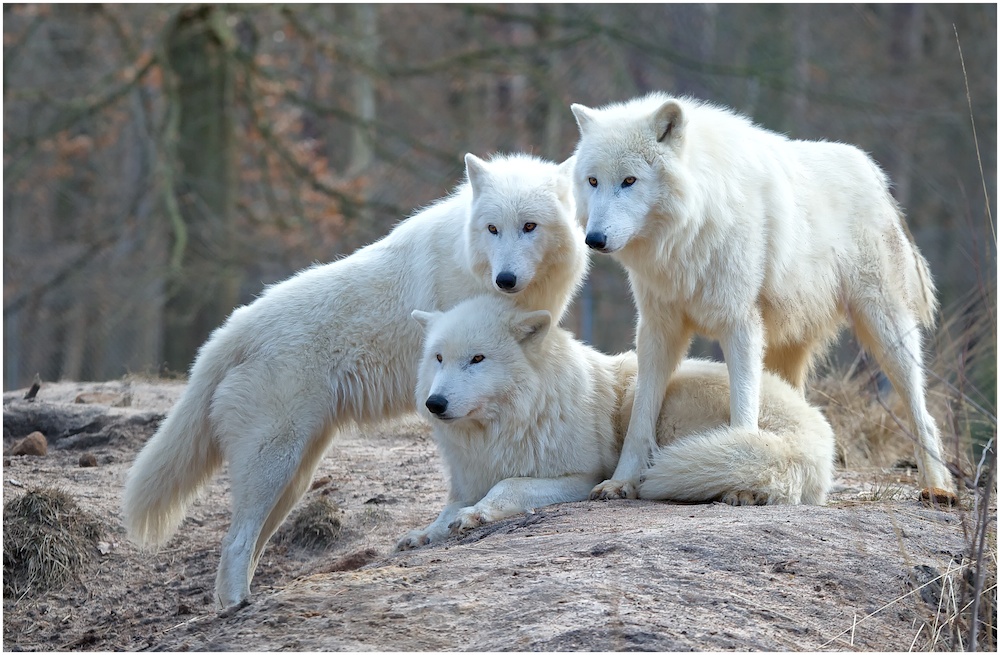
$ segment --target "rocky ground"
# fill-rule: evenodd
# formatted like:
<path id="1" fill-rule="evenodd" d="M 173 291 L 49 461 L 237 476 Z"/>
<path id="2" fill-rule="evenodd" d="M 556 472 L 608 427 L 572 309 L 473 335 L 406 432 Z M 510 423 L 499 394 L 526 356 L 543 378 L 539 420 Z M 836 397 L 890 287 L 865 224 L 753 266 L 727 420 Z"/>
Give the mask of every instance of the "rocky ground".
<path id="1" fill-rule="evenodd" d="M 253 580 L 254 603 L 230 616 L 219 616 L 211 605 L 219 544 L 228 525 L 228 480 L 224 472 L 213 480 L 173 539 L 156 553 L 141 552 L 129 543 L 120 522 L 120 494 L 127 467 L 182 390 L 182 383 L 131 379 L 117 382 L 44 384 L 33 401 L 23 401 L 26 389 L 4 394 L 4 503 L 36 488 L 55 487 L 67 492 L 101 529 L 69 584 L 46 592 L 26 592 L 4 599 L 3 647 L 7 650 L 905 650 L 952 649 L 967 645 L 971 541 L 975 520 L 968 504 L 944 510 L 919 505 L 912 471 L 903 469 L 838 470 L 836 490 L 826 507 L 734 507 L 718 504 L 682 505 L 636 501 L 569 503 L 482 527 L 463 538 L 405 553 L 392 553 L 395 540 L 409 529 L 431 522 L 443 504 L 445 485 L 428 429 L 416 417 L 337 438 L 300 508 L 320 499 L 334 502 L 339 529 L 333 539 L 308 548 L 291 534 L 295 513 L 268 548 Z M 18 441 L 37 429 L 46 435 L 47 455 L 6 455 Z M 995 595 L 995 522 L 990 534 L 992 599 Z M 995 605 L 985 601 L 979 613 L 995 626 Z"/>

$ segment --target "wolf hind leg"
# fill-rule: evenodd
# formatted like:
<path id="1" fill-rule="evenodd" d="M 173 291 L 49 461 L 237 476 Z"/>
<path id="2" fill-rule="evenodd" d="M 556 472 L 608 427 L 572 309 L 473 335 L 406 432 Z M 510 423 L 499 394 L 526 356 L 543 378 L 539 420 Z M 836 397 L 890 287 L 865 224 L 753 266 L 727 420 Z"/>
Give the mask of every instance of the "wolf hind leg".
<path id="1" fill-rule="evenodd" d="M 250 594 L 249 584 L 266 542 L 304 493 L 331 436 L 320 433 L 321 427 L 286 425 L 280 428 L 273 424 L 255 428 L 257 434 L 239 442 L 242 448 L 232 448 L 228 458 L 233 504 L 231 525 L 223 541 L 216 586 L 216 601 L 222 607 L 229 607 L 247 599 Z"/>
<path id="2" fill-rule="evenodd" d="M 928 488 L 922 491 L 922 497 L 945 498 L 951 503 L 957 500 L 950 474 L 943 461 L 941 438 L 935 421 L 927 410 L 925 396 L 925 378 L 921 353 L 921 336 L 916 317 L 906 310 L 891 305 L 877 304 L 868 298 L 868 302 L 855 302 L 852 307 L 856 333 L 860 342 L 875 358 L 905 403 L 912 425 L 916 428 L 917 438 L 914 449 L 923 479 Z"/>
<path id="3" fill-rule="evenodd" d="M 311 439 L 297 469 L 265 521 L 256 542 L 250 570 L 252 579 L 252 573 L 257 567 L 267 542 L 289 514 L 291 510 L 305 494 L 320 463 L 336 431 L 331 429 L 325 431 Z"/>
<path id="4" fill-rule="evenodd" d="M 265 523 L 282 494 L 292 480 L 299 463 L 298 458 L 290 452 L 283 453 L 272 461 L 266 461 L 260 452 L 255 452 L 251 458 L 236 457 L 230 463 L 230 472 L 232 483 L 233 508 L 230 527 L 223 540 L 216 582 L 216 600 L 219 608 L 227 608 L 248 599 L 250 595 L 250 582 L 256 561 L 257 545 Z M 274 454 L 273 450 L 264 452 L 269 455 Z"/>

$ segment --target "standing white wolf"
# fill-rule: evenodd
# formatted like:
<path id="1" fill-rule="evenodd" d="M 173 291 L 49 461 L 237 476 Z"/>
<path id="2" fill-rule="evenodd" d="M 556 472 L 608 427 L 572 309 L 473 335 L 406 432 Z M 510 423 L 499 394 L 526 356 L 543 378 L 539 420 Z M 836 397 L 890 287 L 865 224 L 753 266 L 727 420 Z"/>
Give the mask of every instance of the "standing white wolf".
<path id="1" fill-rule="evenodd" d="M 849 316 L 859 341 L 872 352 L 906 403 L 920 441 L 914 447 L 928 489 L 924 493 L 954 497 L 952 480 L 942 461 L 939 432 L 925 405 L 920 326 L 931 326 L 937 305 L 926 262 L 915 247 L 882 170 L 862 151 L 844 144 L 792 140 L 761 128 L 731 111 L 694 100 L 657 93 L 597 110 L 572 105 L 582 135 L 576 150 L 575 190 L 579 220 L 585 225 L 589 247 L 612 255 L 627 269 L 639 316 L 636 341 L 639 363 L 636 408 L 614 476 L 594 489 L 594 497 L 634 496 L 638 474 L 653 445 L 655 425 L 666 386 L 696 332 L 720 340 L 732 386 L 731 425 L 750 428 L 757 425 L 762 366 L 802 388 L 816 354 L 833 339 Z"/>
<path id="2" fill-rule="evenodd" d="M 124 488 L 124 517 L 130 536 L 140 544 L 161 544 L 176 529 L 198 489 L 225 460 L 232 480 L 233 512 L 231 525 L 223 543 L 216 585 L 217 603 L 227 607 L 249 598 L 249 582 L 267 541 L 306 489 L 336 430 L 348 423 L 378 420 L 412 411 L 422 333 L 409 314 L 416 308 L 447 308 L 474 294 L 502 291 L 527 310 L 545 309 L 558 319 L 580 284 L 588 263 L 581 230 L 574 218 L 568 163 L 559 166 L 526 155 L 500 156 L 488 162 L 466 155 L 468 182 L 447 198 L 404 221 L 386 237 L 337 262 L 311 268 L 267 289 L 255 302 L 236 310 L 202 347 L 191 369 L 187 390 L 135 461 Z"/>
<path id="3" fill-rule="evenodd" d="M 613 470 L 631 413 L 636 371 L 634 352 L 609 357 L 575 340 L 566 330 L 552 326 L 548 311 L 524 312 L 502 297 L 484 296 L 467 300 L 444 313 L 413 312 L 414 318 L 426 326 L 424 353 L 419 368 L 417 403 L 433 424 L 434 435 L 450 479 L 448 503 L 437 519 L 426 528 L 413 530 L 398 542 L 397 549 L 413 548 L 480 525 L 552 503 L 586 500 L 592 488 Z M 832 480 L 835 441 L 829 423 L 797 391 L 775 375 L 763 374 L 760 430 L 729 427 L 729 387 L 724 364 L 689 359 L 683 362 L 668 386 L 658 424 L 659 451 L 638 492 L 641 498 L 701 501 L 720 499 L 732 504 L 823 503 Z"/>

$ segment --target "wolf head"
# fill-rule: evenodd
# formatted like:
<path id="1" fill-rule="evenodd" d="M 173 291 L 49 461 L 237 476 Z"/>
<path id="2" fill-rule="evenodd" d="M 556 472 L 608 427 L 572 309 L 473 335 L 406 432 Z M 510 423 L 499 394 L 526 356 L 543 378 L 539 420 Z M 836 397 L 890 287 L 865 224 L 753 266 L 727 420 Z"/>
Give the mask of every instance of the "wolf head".
<path id="1" fill-rule="evenodd" d="M 595 110 L 578 104 L 571 105 L 581 136 L 575 154 L 573 184 L 578 220 L 585 229 L 586 243 L 590 248 L 605 253 L 613 253 L 622 249 L 637 237 L 649 236 L 656 227 L 653 215 L 672 215 L 671 207 L 682 199 L 684 189 L 682 168 L 677 164 L 683 156 L 686 121 L 685 103 L 664 94 L 651 94 L 645 97 Z"/>
<path id="2" fill-rule="evenodd" d="M 468 153 L 465 158 L 467 175 L 472 195 L 471 208 L 465 231 L 470 268 L 477 276 L 490 280 L 496 290 L 505 294 L 516 294 L 533 287 L 566 288 L 566 303 L 578 286 L 586 269 L 587 261 L 575 215 L 571 186 L 572 160 L 559 166 L 528 155 L 496 156 L 488 162 Z M 535 306 L 561 310 L 560 302 L 552 303 L 543 298 Z"/>
<path id="3" fill-rule="evenodd" d="M 533 388 L 531 358 L 539 351 L 553 320 L 549 311 L 522 312 L 504 298 L 496 296 L 479 296 L 463 302 L 446 312 L 412 311 L 412 317 L 424 326 L 425 338 L 416 391 L 417 406 L 424 415 L 434 420 L 447 422 L 468 420 L 489 421 L 499 420 L 512 410 L 511 404 L 521 388 Z"/>

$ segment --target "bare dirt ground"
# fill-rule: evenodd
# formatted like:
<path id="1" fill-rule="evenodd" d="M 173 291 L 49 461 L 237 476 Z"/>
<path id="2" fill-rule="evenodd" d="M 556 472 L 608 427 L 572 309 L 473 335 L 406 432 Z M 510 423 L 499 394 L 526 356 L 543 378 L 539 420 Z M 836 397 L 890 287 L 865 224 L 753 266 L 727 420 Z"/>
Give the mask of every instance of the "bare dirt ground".
<path id="1" fill-rule="evenodd" d="M 120 491 L 130 462 L 183 389 L 181 382 L 135 381 L 45 384 L 31 404 L 22 400 L 24 390 L 4 394 L 4 453 L 30 429 L 50 430 L 47 456 L 4 456 L 3 501 L 39 487 L 62 488 L 102 524 L 102 536 L 73 581 L 61 589 L 4 600 L 3 641 L 4 650 L 850 650 L 896 651 L 958 648 L 969 627 L 956 617 L 970 600 L 963 586 L 974 520 L 966 508 L 930 509 L 917 503 L 912 470 L 839 470 L 834 494 L 826 507 L 732 507 L 720 504 L 684 505 L 636 501 L 563 504 L 483 527 L 461 539 L 401 554 L 391 552 L 398 536 L 431 521 L 442 508 L 446 487 L 428 429 L 416 417 L 337 438 L 300 507 L 323 497 L 339 506 L 340 534 L 327 549 L 307 549 L 284 537 L 291 519 L 267 549 L 252 584 L 254 603 L 229 617 L 219 617 L 211 603 L 220 542 L 228 524 L 228 479 L 224 471 L 213 480 L 173 539 L 157 553 L 141 552 L 129 543 L 120 522 Z M 45 418 L 69 411 L 83 414 L 59 428 Z M 94 454 L 98 466 L 80 467 L 83 453 Z"/>

